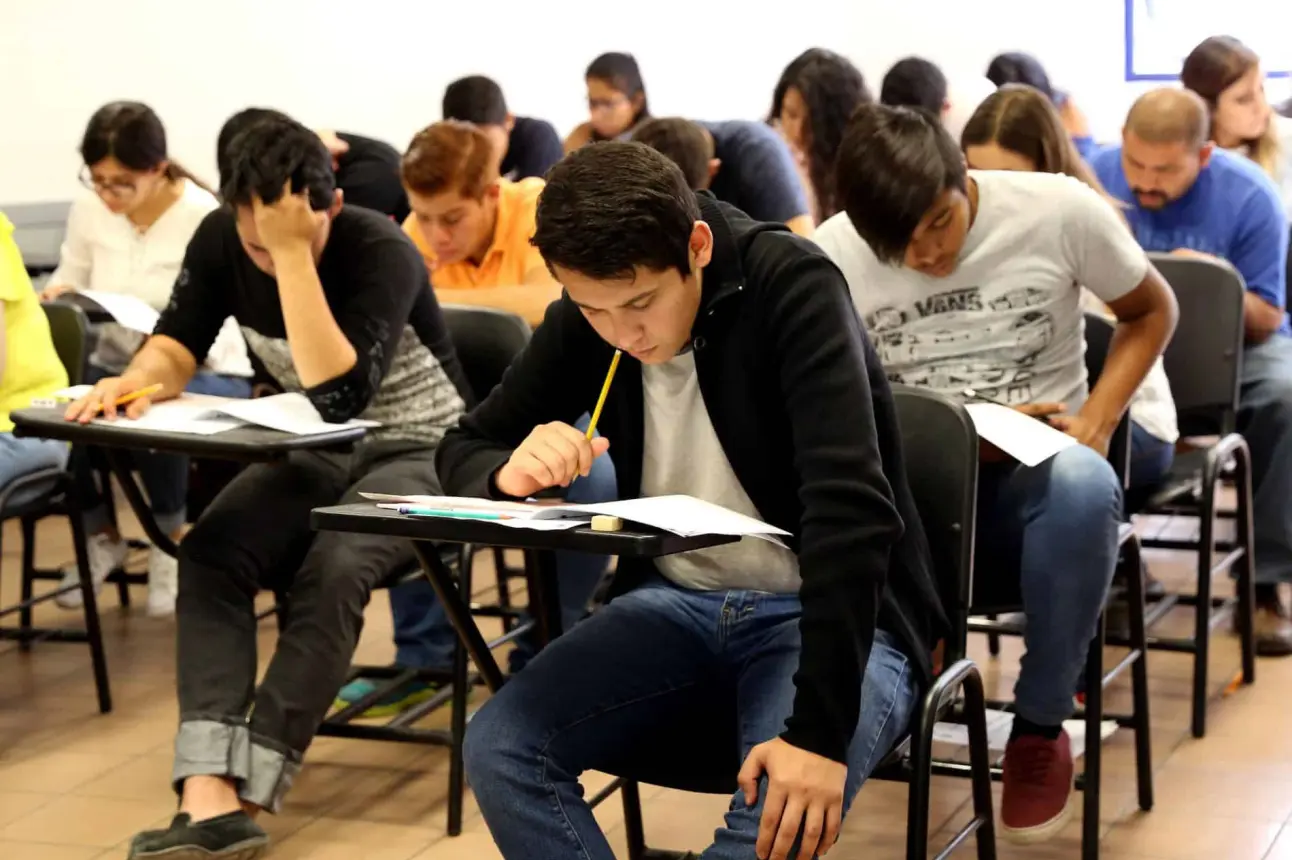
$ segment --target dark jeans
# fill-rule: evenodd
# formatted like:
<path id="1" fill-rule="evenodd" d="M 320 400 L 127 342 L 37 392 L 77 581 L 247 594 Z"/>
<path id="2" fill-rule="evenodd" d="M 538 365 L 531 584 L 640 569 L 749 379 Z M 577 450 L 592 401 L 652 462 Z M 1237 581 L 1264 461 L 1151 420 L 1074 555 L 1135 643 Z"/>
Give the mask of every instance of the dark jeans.
<path id="1" fill-rule="evenodd" d="M 733 743 L 738 743 L 742 763 L 753 747 L 779 735 L 793 706 L 800 647 L 798 595 L 741 591 L 689 591 L 660 578 L 617 598 L 541 651 L 525 671 L 515 676 L 470 720 L 464 753 L 472 788 L 495 842 L 507 860 L 612 860 L 615 856 L 585 799 L 578 778 L 583 771 L 605 769 L 624 759 L 623 751 L 664 726 L 684 724 L 701 702 L 709 704 L 715 684 L 733 688 L 736 701 Z M 845 810 L 871 771 L 907 729 L 917 696 L 912 669 L 891 635 L 879 630 L 863 675 L 858 725 L 847 751 Z M 748 807 L 738 790 L 710 848 L 701 855 L 706 860 L 752 858 L 768 785 L 762 778 L 756 803 Z"/>
<path id="2" fill-rule="evenodd" d="M 1130 490 L 1151 487 L 1161 482 L 1169 473 L 1174 460 L 1175 445 L 1155 437 L 1140 425 L 1132 421 L 1131 426 L 1131 443 L 1129 481 Z"/>
<path id="3" fill-rule="evenodd" d="M 152 513 L 161 530 L 171 535 L 187 520 L 186 502 L 188 485 L 189 457 L 180 454 L 134 451 L 131 456 L 147 496 Z M 100 487 L 98 477 L 100 469 L 106 468 L 106 460 L 100 452 L 77 445 L 72 451 L 70 462 L 81 496 L 87 533 L 94 534 L 103 531 L 111 522 L 105 494 L 106 488 Z M 198 372 L 186 387 L 186 392 L 247 399 L 251 393 L 250 380 L 223 376 L 207 372 Z M 118 374 L 89 364 L 84 382 L 91 384 Z"/>
<path id="4" fill-rule="evenodd" d="M 173 776 L 176 791 L 190 775 L 217 775 L 235 779 L 241 798 L 276 812 L 299 769 L 301 759 L 345 678 L 363 623 L 363 613 L 372 589 L 393 571 L 416 563 L 410 543 L 382 536 L 310 530 L 309 515 L 314 507 L 360 501 L 359 492 L 439 493 L 432 450 L 395 443 L 370 443 L 352 457 L 305 452 L 278 463 L 250 465 L 220 493 L 182 543 L 178 569 L 178 691 L 180 715 Z M 286 593 L 289 612 L 272 659 L 257 689 L 257 626 L 254 598 L 262 588 Z"/>
<path id="5" fill-rule="evenodd" d="M 1292 581 L 1292 338 L 1277 333 L 1264 343 L 1247 347 L 1243 354 L 1242 381 L 1237 428 L 1247 440 L 1252 455 L 1256 581 L 1263 586 Z"/>
<path id="6" fill-rule="evenodd" d="M 1122 498 L 1118 477 L 1106 459 L 1090 448 L 1077 444 L 1031 469 L 1016 463 L 983 464 L 980 470 L 975 557 L 975 592 L 981 602 L 984 595 L 1018 593 L 1017 586 L 993 592 L 993 582 L 1015 576 L 1021 586 L 1022 607 L 1027 620 L 1024 636 L 1025 649 L 1015 690 L 1016 712 L 1034 723 L 1053 727 L 1070 717 L 1089 646 L 1115 570 Z"/>

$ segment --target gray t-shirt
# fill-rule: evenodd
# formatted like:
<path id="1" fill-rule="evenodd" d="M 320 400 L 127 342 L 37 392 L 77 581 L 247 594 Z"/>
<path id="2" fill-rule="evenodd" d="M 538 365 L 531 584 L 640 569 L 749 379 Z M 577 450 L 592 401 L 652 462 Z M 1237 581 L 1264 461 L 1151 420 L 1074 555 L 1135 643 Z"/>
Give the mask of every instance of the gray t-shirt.
<path id="1" fill-rule="evenodd" d="M 979 206 L 953 273 L 938 279 L 906 268 L 881 264 L 843 212 L 825 221 L 812 237 L 844 272 L 855 304 L 892 382 L 924 387 L 958 400 L 966 387 L 1006 403 L 1061 402 L 1072 412 L 1081 407 L 1088 393 L 1084 354 L 1084 319 L 1080 305 L 1081 284 L 1105 302 L 1115 301 L 1136 288 L 1148 272 L 1148 258 L 1108 202 L 1090 188 L 1072 177 L 1044 173 L 969 171 L 978 185 Z"/>
<path id="2" fill-rule="evenodd" d="M 643 365 L 644 435 L 641 496 L 689 495 L 754 518 L 762 518 L 734 473 L 713 427 L 700 390 L 693 353 L 688 351 L 661 365 Z M 665 577 L 681 587 L 699 590 L 746 589 L 778 593 L 798 593 L 800 580 L 797 556 L 782 544 L 758 537 L 746 537 L 735 543 L 657 558 L 656 566 Z"/>

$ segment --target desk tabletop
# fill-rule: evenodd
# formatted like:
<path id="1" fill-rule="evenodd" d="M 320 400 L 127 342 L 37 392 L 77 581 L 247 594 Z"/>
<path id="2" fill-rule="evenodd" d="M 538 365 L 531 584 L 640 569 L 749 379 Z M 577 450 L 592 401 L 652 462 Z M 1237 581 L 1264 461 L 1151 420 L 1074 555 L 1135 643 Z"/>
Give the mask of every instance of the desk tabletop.
<path id="1" fill-rule="evenodd" d="M 540 550 L 567 550 L 625 557 L 651 558 L 736 542 L 737 537 L 726 535 L 709 535 L 685 537 L 659 531 L 627 528 L 618 532 L 598 532 L 582 527 L 565 530 L 540 531 L 508 527 L 495 522 L 441 517 L 416 517 L 377 507 L 371 503 L 357 503 L 315 509 L 311 515 L 312 528 L 319 530 L 380 534 L 416 540 L 477 544 L 495 547 Z"/>
<path id="2" fill-rule="evenodd" d="M 300 436 L 266 428 L 245 426 L 210 435 L 202 435 L 130 428 L 103 423 L 81 424 L 65 421 L 63 408 L 33 407 L 14 411 L 10 414 L 16 436 L 39 437 L 95 446 L 180 453 L 198 457 L 254 462 L 277 459 L 293 451 L 347 448 L 364 435 L 365 427 L 349 427 L 323 434 Z"/>

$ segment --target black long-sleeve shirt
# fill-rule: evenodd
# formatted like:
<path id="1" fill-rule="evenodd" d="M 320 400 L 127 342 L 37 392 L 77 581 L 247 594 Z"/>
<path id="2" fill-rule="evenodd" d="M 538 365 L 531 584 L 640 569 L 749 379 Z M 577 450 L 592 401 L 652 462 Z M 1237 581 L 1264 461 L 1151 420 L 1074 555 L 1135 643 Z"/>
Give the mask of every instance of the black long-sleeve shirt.
<path id="1" fill-rule="evenodd" d="M 793 711 L 782 738 L 799 747 L 842 762 L 859 717 L 861 684 L 877 624 L 897 636 L 925 679 L 930 676 L 930 649 L 944 627 L 930 568 L 928 547 L 905 479 L 895 407 L 886 377 L 858 319 L 842 274 L 820 250 L 778 225 L 756 223 L 703 192 L 699 194 L 703 217 L 715 234 L 713 258 L 702 274 L 702 299 L 691 337 L 700 389 L 715 432 L 737 478 L 764 520 L 789 532 L 801 573 L 801 652 Z M 490 395 L 445 436 L 436 458 L 444 490 L 454 494 L 491 495 L 495 472 L 536 425 L 552 421 L 573 422 L 595 402 L 614 348 L 601 340 L 567 296 L 552 305 L 533 338 Z M 611 441 L 621 497 L 632 498 L 640 492 L 644 429 L 641 365 L 624 355 L 600 420 L 599 431 Z M 619 568 L 618 586 L 628 587 L 649 570 L 626 560 Z"/>
<path id="2" fill-rule="evenodd" d="M 402 440 L 434 446 L 472 399 L 420 255 L 397 225 L 379 213 L 357 206 L 344 206 L 331 223 L 327 243 L 315 267 L 334 320 L 355 349 L 357 360 L 347 373 L 307 389 L 302 385 L 292 359 L 276 280 L 256 266 L 241 246 L 232 212 L 222 208 L 207 215 L 191 239 L 170 301 L 154 331 L 175 339 L 201 363 L 226 317 L 235 317 L 250 351 L 282 390 L 304 392 L 325 420 L 343 422 L 357 416 L 381 422 L 363 440 Z"/>

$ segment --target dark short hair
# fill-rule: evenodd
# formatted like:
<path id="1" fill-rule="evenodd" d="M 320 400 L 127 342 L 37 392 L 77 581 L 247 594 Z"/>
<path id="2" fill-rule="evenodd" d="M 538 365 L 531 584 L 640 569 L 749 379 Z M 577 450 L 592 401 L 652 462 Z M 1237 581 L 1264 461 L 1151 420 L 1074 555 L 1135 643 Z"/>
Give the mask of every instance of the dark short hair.
<path id="1" fill-rule="evenodd" d="M 445 90 L 442 102 L 442 117 L 446 120 L 457 120 L 480 125 L 504 125 L 509 113 L 501 87 L 491 78 L 481 75 L 472 75 L 453 81 Z"/>
<path id="2" fill-rule="evenodd" d="M 839 197 L 852 224 L 882 262 L 900 263 L 918 224 L 945 190 L 967 190 L 967 172 L 960 149 L 936 116 L 919 109 L 866 104 L 857 110 L 845 131 L 839 151 L 836 172 Z"/>
<path id="3" fill-rule="evenodd" d="M 680 167 L 691 189 L 706 188 L 710 177 L 709 164 L 714 155 L 714 140 L 703 126 L 696 122 L 681 118 L 657 118 L 646 121 L 633 132 L 632 140 L 646 145 L 662 153 Z"/>
<path id="4" fill-rule="evenodd" d="M 537 207 L 535 232 L 531 241 L 550 268 L 559 267 L 599 280 L 632 278 L 638 266 L 652 271 L 678 270 L 682 275 L 690 275 L 690 237 L 700 214 L 698 202 L 679 167 L 662 154 L 643 144 L 632 142 L 604 142 L 583 147 L 565 157 L 549 171 Z"/>
<path id="5" fill-rule="evenodd" d="M 282 195 L 284 186 L 290 182 L 291 193 L 307 192 L 311 208 L 317 211 L 327 209 L 334 201 L 336 185 L 330 154 L 316 133 L 298 122 L 285 117 L 264 117 L 237 133 L 228 144 L 228 172 L 222 176 L 221 193 L 227 205 L 248 206 L 256 196 L 266 203 L 276 202 Z"/>
<path id="6" fill-rule="evenodd" d="M 239 134 L 259 122 L 267 119 L 286 120 L 291 119 L 286 114 L 274 109 L 259 107 L 250 107 L 237 112 L 228 118 L 220 129 L 217 138 L 217 168 L 221 185 L 223 185 L 231 167 L 231 145 Z"/>
<path id="7" fill-rule="evenodd" d="M 897 62 L 887 73 L 882 81 L 880 99 L 882 105 L 918 107 L 937 113 L 941 111 L 947 101 L 948 83 L 944 74 L 935 63 L 919 57 L 908 57 Z"/>
<path id="8" fill-rule="evenodd" d="M 1006 84 L 1024 84 L 1040 91 L 1053 102 L 1057 101 L 1057 94 L 1052 85 L 1047 72 L 1039 60 L 1029 54 L 1021 52 L 1007 52 L 996 56 L 991 61 L 986 71 L 986 76 L 997 88 Z"/>

